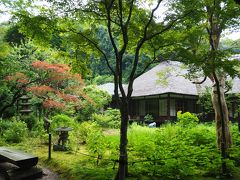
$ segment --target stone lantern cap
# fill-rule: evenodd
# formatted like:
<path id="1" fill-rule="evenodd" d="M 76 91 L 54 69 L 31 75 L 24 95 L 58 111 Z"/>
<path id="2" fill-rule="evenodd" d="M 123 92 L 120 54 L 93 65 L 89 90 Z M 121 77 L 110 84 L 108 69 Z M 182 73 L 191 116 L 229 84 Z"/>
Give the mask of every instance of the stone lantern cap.
<path id="1" fill-rule="evenodd" d="M 61 128 L 57 128 L 56 131 L 59 132 L 67 132 L 72 130 L 72 128 L 66 127 L 59 127 Z"/>
<path id="2" fill-rule="evenodd" d="M 32 98 L 26 95 L 22 95 L 24 96 L 20 97 L 21 100 L 30 99 Z"/>

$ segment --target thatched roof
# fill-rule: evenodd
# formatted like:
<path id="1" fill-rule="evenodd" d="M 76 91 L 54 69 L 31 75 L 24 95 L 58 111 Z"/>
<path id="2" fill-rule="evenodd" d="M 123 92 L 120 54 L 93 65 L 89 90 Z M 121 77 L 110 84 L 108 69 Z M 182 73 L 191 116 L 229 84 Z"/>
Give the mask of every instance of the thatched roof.
<path id="1" fill-rule="evenodd" d="M 156 66 L 139 77 L 134 81 L 133 88 L 134 90 L 132 96 L 144 96 L 161 94 L 168 93 L 173 93 L 191 95 L 198 95 L 206 86 L 210 86 L 211 84 L 210 80 L 208 78 L 203 84 L 199 85 L 194 84 L 184 76 L 187 74 L 187 71 L 180 62 L 169 61 L 165 61 Z M 158 74 L 161 73 L 161 75 Z"/>
<path id="2" fill-rule="evenodd" d="M 195 84 L 187 78 L 186 79 L 187 70 L 188 69 L 184 68 L 182 63 L 174 61 L 166 61 L 162 62 L 156 66 L 135 79 L 133 86 L 133 90 L 132 97 L 155 95 L 167 93 L 171 93 L 191 95 L 198 95 L 205 90 L 206 87 L 211 87 L 212 85 L 211 81 L 208 79 L 202 84 Z M 236 78 L 233 81 L 233 89 L 228 93 L 240 93 L 240 79 Z M 114 93 L 114 83 L 107 83 L 98 87 L 107 91 L 113 95 Z M 204 78 L 200 78 L 197 80 L 194 81 L 200 81 Z"/>

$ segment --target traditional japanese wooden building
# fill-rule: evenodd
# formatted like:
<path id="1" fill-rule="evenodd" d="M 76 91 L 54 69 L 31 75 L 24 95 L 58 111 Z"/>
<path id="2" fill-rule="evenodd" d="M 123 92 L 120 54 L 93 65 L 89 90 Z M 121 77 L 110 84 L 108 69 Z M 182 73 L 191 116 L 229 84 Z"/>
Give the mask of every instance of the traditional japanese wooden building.
<path id="1" fill-rule="evenodd" d="M 209 113 L 204 115 L 204 107 L 201 107 L 197 102 L 200 93 L 204 92 L 207 87 L 211 87 L 212 83 L 208 78 L 203 84 L 195 84 L 186 77 L 187 73 L 187 69 L 180 62 L 172 61 L 166 61 L 161 63 L 145 73 L 140 76 L 134 81 L 133 88 L 132 99 L 130 105 L 129 113 L 131 119 L 138 120 L 143 120 L 145 115 L 149 114 L 153 116 L 154 120 L 159 124 L 167 120 L 176 120 L 176 116 L 178 111 L 195 113 L 203 113 L 203 118 L 210 119 L 214 119 L 214 115 Z M 233 79 L 233 86 L 232 90 L 227 93 L 231 94 L 236 94 L 240 92 L 240 79 Z M 106 90 L 113 95 L 113 83 L 109 83 L 98 87 Z M 232 103 L 229 107 L 229 115 L 232 119 L 236 111 L 236 103 Z M 200 81 L 203 79 L 199 78 L 194 81 Z"/>

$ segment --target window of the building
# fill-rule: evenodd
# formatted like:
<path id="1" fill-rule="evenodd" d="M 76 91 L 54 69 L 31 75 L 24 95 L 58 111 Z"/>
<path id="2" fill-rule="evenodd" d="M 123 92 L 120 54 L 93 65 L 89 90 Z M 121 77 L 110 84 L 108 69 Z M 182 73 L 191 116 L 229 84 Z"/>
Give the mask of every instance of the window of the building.
<path id="1" fill-rule="evenodd" d="M 176 112 L 180 111 L 185 112 L 187 111 L 187 102 L 183 100 L 176 100 Z"/>
<path id="2" fill-rule="evenodd" d="M 159 115 L 162 116 L 167 116 L 167 99 L 160 99 L 159 102 Z"/>
<path id="3" fill-rule="evenodd" d="M 159 108 L 159 103 L 158 99 L 150 99 L 146 100 L 146 114 L 150 114 L 151 115 L 155 118 L 159 116 L 159 110 L 158 106 Z"/>
<path id="4" fill-rule="evenodd" d="M 175 99 L 171 99 L 170 102 L 170 116 L 176 116 L 176 108 Z"/>

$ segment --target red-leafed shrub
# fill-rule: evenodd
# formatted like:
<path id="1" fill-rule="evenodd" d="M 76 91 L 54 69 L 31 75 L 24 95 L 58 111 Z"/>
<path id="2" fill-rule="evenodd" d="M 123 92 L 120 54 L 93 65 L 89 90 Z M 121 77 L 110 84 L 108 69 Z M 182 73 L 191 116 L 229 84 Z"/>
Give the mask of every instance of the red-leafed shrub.
<path id="1" fill-rule="evenodd" d="M 36 61 L 32 63 L 32 72 L 26 73 L 19 72 L 5 78 L 6 81 L 11 82 L 19 84 L 15 87 L 20 88 L 19 83 L 24 91 L 30 92 L 38 98 L 42 99 L 42 103 L 43 107 L 50 110 L 55 109 L 62 109 L 68 104 L 69 104 L 76 109 L 80 107 L 80 103 L 82 98 L 88 101 L 94 105 L 94 101 L 85 94 L 82 90 L 85 85 L 83 80 L 80 74 L 75 74 L 71 73 L 69 66 L 62 64 L 56 64 L 50 63 L 43 61 Z"/>

